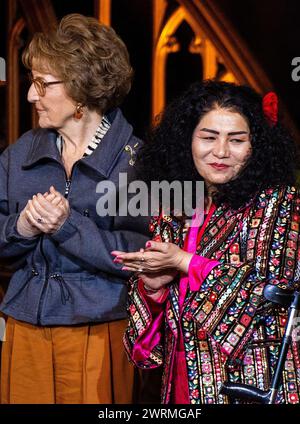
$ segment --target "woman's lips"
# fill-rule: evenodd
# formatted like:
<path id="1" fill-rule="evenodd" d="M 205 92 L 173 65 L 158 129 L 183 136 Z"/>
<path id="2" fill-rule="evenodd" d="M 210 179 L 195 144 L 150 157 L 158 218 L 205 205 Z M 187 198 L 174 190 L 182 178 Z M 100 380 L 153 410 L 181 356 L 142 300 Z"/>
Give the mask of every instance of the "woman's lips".
<path id="1" fill-rule="evenodd" d="M 229 166 L 228 165 L 213 163 L 211 163 L 210 166 L 211 166 L 215 169 L 221 170 L 229 168 Z"/>

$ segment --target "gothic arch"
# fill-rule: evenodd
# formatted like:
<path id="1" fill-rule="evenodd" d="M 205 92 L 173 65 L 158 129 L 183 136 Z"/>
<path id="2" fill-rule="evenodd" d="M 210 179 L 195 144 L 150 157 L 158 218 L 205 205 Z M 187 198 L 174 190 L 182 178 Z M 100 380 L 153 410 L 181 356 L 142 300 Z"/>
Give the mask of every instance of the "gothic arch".
<path id="1" fill-rule="evenodd" d="M 261 68 L 251 55 L 247 48 L 229 23 L 216 7 L 215 2 L 208 1 L 182 0 L 177 0 L 178 6 L 165 23 L 163 18 L 168 0 L 154 0 L 154 14 L 157 22 L 164 22 L 161 31 L 157 27 L 154 42 L 152 85 L 152 119 L 163 110 L 165 103 L 166 62 L 168 54 L 179 51 L 180 46 L 175 36 L 176 31 L 184 20 L 190 27 L 195 35 L 193 42 L 190 46 L 189 51 L 201 55 L 203 66 L 203 78 L 216 78 L 223 80 L 249 84 L 259 92 L 263 92 L 273 87 Z M 221 76 L 218 72 L 218 65 L 222 65 L 224 69 Z M 161 16 L 158 15 L 161 9 Z"/>

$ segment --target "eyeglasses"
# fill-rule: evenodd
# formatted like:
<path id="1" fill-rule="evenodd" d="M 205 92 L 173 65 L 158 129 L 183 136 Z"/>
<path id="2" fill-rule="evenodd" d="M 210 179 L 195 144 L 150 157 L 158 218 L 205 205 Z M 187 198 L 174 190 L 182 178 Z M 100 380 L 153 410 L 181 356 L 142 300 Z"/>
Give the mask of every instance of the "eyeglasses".
<path id="1" fill-rule="evenodd" d="M 45 96 L 46 92 L 46 88 L 49 86 L 56 84 L 64 83 L 64 81 L 55 81 L 47 82 L 45 81 L 40 77 L 33 78 L 32 74 L 30 73 L 29 72 L 28 76 L 30 84 L 34 84 L 34 86 L 37 92 L 41 97 Z"/>

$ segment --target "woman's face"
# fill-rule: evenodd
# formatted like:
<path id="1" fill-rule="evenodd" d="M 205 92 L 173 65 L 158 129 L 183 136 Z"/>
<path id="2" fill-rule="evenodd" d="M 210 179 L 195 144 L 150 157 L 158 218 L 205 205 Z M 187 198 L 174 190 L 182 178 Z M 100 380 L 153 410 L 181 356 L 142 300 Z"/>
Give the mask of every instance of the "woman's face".
<path id="1" fill-rule="evenodd" d="M 54 128 L 58 130 L 67 126 L 74 119 L 73 116 L 77 104 L 67 95 L 63 83 L 58 84 L 53 84 L 46 87 L 45 95 L 41 96 L 37 91 L 34 84 L 31 84 L 28 93 L 27 98 L 29 102 L 34 104 L 39 117 L 39 126 L 42 128 Z M 32 78 L 40 78 L 46 82 L 58 81 L 60 79 L 51 74 L 43 73 L 32 69 Z"/>
<path id="2" fill-rule="evenodd" d="M 201 119 L 194 131 L 192 139 L 192 152 L 193 158 L 197 171 L 203 178 L 208 189 L 212 188 L 216 184 L 221 184 L 226 183 L 235 178 L 243 168 L 251 153 L 250 130 L 247 122 L 241 114 L 224 109 L 218 108 L 205 114 Z"/>

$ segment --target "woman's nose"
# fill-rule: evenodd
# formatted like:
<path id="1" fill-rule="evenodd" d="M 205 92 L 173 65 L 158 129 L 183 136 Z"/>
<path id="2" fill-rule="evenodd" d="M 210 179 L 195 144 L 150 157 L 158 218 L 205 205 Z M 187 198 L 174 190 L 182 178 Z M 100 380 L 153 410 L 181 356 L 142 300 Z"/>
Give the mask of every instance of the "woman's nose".
<path id="1" fill-rule="evenodd" d="M 225 140 L 219 140 L 215 145 L 213 150 L 213 154 L 217 157 L 220 158 L 224 157 L 228 157 L 229 153 L 229 149 L 228 144 Z"/>
<path id="2" fill-rule="evenodd" d="M 39 100 L 39 96 L 35 87 L 33 83 L 32 83 L 28 90 L 27 97 L 28 102 L 33 103 Z"/>

